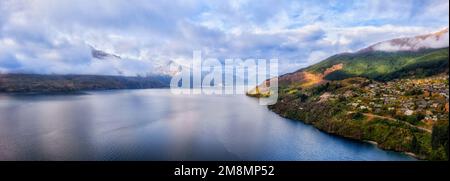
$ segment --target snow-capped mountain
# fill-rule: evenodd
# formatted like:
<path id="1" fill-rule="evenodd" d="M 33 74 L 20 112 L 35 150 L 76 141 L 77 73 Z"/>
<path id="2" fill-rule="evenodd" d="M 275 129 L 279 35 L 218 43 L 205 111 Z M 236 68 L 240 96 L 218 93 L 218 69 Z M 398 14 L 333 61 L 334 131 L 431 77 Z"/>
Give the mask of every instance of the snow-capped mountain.
<path id="1" fill-rule="evenodd" d="M 377 43 L 373 45 L 361 50 L 360 52 L 375 51 L 394 52 L 399 51 L 415 51 L 423 49 L 445 48 L 449 46 L 449 27 L 442 30 L 434 33 L 423 35 L 413 37 L 401 38 L 394 39 Z"/>
<path id="2" fill-rule="evenodd" d="M 90 45 L 91 49 L 91 54 L 93 58 L 104 60 L 102 59 L 121 59 L 121 57 L 117 55 L 105 52 L 106 51 L 99 50 L 91 46 Z"/>

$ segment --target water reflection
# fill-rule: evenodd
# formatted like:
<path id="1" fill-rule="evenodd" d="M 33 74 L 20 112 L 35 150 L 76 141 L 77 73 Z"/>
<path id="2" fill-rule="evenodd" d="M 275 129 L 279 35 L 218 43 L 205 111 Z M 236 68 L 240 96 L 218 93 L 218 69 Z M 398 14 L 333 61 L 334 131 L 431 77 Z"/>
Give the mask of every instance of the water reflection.
<path id="1" fill-rule="evenodd" d="M 312 127 L 297 121 L 293 121 L 282 118 L 259 105 L 257 100 L 243 95 L 229 96 L 172 95 L 169 90 L 125 90 L 93 92 L 85 95 L 29 96 L 0 96 L 0 160 L 414 160 L 409 157 L 399 153 L 384 151 L 370 145 L 340 138 L 323 133 Z"/>

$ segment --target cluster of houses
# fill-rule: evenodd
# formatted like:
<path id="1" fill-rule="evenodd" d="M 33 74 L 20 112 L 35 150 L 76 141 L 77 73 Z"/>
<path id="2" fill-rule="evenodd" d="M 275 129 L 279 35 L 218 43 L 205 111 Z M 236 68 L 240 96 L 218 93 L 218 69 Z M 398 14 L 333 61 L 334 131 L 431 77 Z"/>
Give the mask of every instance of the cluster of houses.
<path id="1" fill-rule="evenodd" d="M 448 76 L 437 76 L 423 79 L 400 79 L 384 83 L 374 81 L 366 85 L 357 91 L 349 90 L 343 94 L 343 96 L 349 98 L 348 105 L 355 111 L 369 112 L 379 115 L 386 116 L 405 115 L 403 116 L 421 115 L 422 122 L 432 122 L 443 119 L 448 119 L 449 107 L 449 91 Z"/>

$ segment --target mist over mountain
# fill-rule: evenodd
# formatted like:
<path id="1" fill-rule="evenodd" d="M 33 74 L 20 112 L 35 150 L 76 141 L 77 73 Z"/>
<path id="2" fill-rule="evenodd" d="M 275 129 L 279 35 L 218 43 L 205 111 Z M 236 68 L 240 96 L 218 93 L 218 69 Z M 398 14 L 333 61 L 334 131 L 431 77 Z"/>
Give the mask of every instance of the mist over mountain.
<path id="1" fill-rule="evenodd" d="M 267 0 L 257 3 L 250 1 L 167 1 L 149 2 L 144 0 L 120 1 L 98 0 L 59 1 L 47 0 L 32 1 L 28 0 L 1 0 L 0 8 L 0 73 L 69 74 L 121 75 L 128 76 L 155 74 L 171 74 L 166 65 L 172 61 L 185 65 L 191 63 L 193 51 L 200 51 L 207 57 L 220 59 L 229 58 L 279 59 L 279 73 L 286 73 L 311 65 L 340 52 L 354 52 L 374 42 L 401 37 L 408 37 L 433 31 L 448 26 L 448 15 L 448 0 L 414 1 L 396 1 L 386 0 L 365 2 L 349 1 L 343 5 L 335 1 L 287 1 Z M 408 47 L 420 48 L 422 44 L 417 45 L 412 41 L 408 41 Z M 383 45 L 384 49 L 392 49 L 391 44 Z M 435 42 L 424 45 L 434 47 Z M 93 53 L 91 47 L 95 47 Z"/>
<path id="2" fill-rule="evenodd" d="M 112 54 L 104 52 L 105 51 L 95 49 L 94 47 L 91 47 L 91 51 L 92 57 L 98 59 L 102 60 L 109 59 L 121 59 L 121 57 L 117 55 Z"/>
<path id="3" fill-rule="evenodd" d="M 377 43 L 364 49 L 360 50 L 360 52 L 377 51 L 391 52 L 404 51 L 416 51 L 424 49 L 432 49 L 448 47 L 449 45 L 449 27 L 437 32 L 429 34 L 421 35 L 413 37 L 399 38 L 394 39 Z"/>

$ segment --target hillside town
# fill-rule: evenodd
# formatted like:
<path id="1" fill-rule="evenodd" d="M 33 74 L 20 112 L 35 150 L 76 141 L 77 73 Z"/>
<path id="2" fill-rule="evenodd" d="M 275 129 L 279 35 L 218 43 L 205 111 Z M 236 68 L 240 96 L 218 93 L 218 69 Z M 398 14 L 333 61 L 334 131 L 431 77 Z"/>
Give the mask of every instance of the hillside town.
<path id="1" fill-rule="evenodd" d="M 432 77 L 420 79 L 399 79 L 383 83 L 383 82 L 370 81 L 358 91 L 347 90 L 343 95 L 349 100 L 348 104 L 351 110 L 359 112 L 367 113 L 401 120 L 405 120 L 411 123 L 421 125 L 425 127 L 430 127 L 435 122 L 439 120 L 448 120 L 449 106 L 449 90 L 448 75 L 441 75 Z"/>

